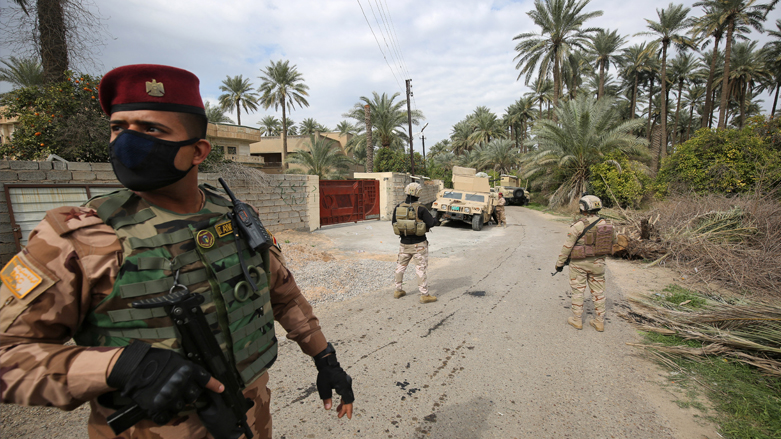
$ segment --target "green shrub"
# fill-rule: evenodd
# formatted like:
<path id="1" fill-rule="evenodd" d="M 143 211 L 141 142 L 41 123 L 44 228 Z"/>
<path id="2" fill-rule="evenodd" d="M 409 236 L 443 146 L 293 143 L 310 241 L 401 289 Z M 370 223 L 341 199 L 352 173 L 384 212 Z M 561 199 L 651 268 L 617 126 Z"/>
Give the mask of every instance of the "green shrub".
<path id="1" fill-rule="evenodd" d="M 640 202 L 646 192 L 646 188 L 651 180 L 639 168 L 638 163 L 629 160 L 622 153 L 611 153 L 605 157 L 605 161 L 590 167 L 591 176 L 589 181 L 593 194 L 599 196 L 604 205 L 609 207 L 614 205 L 613 195 L 622 207 L 639 207 Z M 620 167 L 614 166 L 616 161 Z"/>
<path id="2" fill-rule="evenodd" d="M 97 87 L 101 78 L 68 72 L 67 80 L 61 82 L 38 87 L 29 87 L 17 89 L 3 95 L 0 99 L 0 107 L 4 107 L 2 115 L 9 118 L 18 117 L 18 123 L 10 142 L 0 146 L 0 156 L 10 159 L 21 160 L 43 160 L 50 154 L 56 154 L 69 161 L 108 162 L 109 127 L 108 120 L 100 108 Z"/>
<path id="3" fill-rule="evenodd" d="M 657 192 L 663 195 L 670 189 L 677 186 L 683 189 L 703 193 L 739 193 L 753 190 L 756 184 L 760 182 L 771 185 L 779 182 L 781 166 L 781 151 L 774 144 L 778 137 L 778 124 L 766 124 L 763 118 L 754 118 L 747 126 L 740 130 L 728 129 L 701 129 L 688 141 L 678 146 L 676 151 L 663 163 L 655 184 Z"/>

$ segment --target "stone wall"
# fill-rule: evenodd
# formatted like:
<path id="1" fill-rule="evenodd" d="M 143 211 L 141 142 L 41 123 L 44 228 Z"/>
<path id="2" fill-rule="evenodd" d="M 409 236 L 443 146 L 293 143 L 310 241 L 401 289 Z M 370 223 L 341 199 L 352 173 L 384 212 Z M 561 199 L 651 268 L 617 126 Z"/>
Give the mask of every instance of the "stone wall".
<path id="1" fill-rule="evenodd" d="M 314 230 L 320 227 L 319 218 L 319 180 L 317 176 L 289 174 L 267 175 L 266 185 L 250 185 L 245 181 L 226 179 L 237 197 L 258 209 L 261 220 L 266 227 L 273 232 L 287 229 Z M 118 184 L 110 164 L 106 163 L 6 161 L 0 161 L 0 231 L 0 263 L 4 264 L 17 252 L 5 190 L 6 184 L 54 184 L 58 185 L 81 184 Z M 220 176 L 215 174 L 201 173 L 198 181 L 222 188 L 216 179 Z"/>

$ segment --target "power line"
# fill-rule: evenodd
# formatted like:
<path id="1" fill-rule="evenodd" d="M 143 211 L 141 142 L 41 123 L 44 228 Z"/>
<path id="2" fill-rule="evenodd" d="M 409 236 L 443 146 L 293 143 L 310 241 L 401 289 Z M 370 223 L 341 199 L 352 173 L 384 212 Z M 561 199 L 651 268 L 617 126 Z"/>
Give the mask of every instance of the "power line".
<path id="1" fill-rule="evenodd" d="M 390 15 L 390 11 L 388 6 L 387 5 L 387 0 L 383 0 L 385 1 L 385 9 L 387 10 L 387 14 L 391 24 L 391 26 L 396 43 L 399 48 L 399 51 L 401 55 L 402 62 L 404 65 L 404 67 L 407 72 L 408 76 L 410 76 L 406 61 L 403 56 L 403 53 L 401 53 L 400 45 L 398 43 L 398 38 L 396 32 L 394 23 L 391 16 Z"/>
<path id="2" fill-rule="evenodd" d="M 388 44 L 387 39 L 383 31 L 382 26 L 379 21 L 370 0 L 367 0 L 373 15 L 379 31 L 383 39 L 387 49 L 392 58 L 394 54 L 391 48 Z M 404 72 L 400 69 L 399 70 L 400 76 L 404 77 Z M 396 63 L 396 61 L 394 58 L 393 62 Z"/>
<path id="3" fill-rule="evenodd" d="M 398 37 L 394 38 L 395 34 L 395 26 L 390 15 L 390 10 L 387 4 L 387 0 L 384 0 L 385 4 L 385 8 L 383 11 L 382 5 L 379 0 L 375 0 L 375 2 L 378 6 L 382 15 L 383 13 L 387 14 L 388 19 L 383 21 L 386 23 L 386 29 L 387 27 L 387 21 L 390 21 L 391 25 L 393 29 L 392 35 L 389 29 L 388 31 L 392 44 L 397 48 L 398 53 L 398 57 L 401 62 L 401 67 L 400 71 L 404 74 L 409 78 L 412 76 L 407 68 L 403 55 L 401 48 L 398 42 Z M 415 98 L 412 92 L 412 99 L 413 105 L 416 111 L 418 111 Z"/>
<path id="4" fill-rule="evenodd" d="M 395 51 L 396 57 L 399 63 L 399 67 L 402 72 L 408 77 L 410 76 L 408 71 L 405 72 L 406 69 L 403 65 L 401 58 L 400 51 L 398 47 L 398 43 L 394 39 L 392 34 L 388 23 L 389 21 L 387 17 L 383 7 L 379 0 L 374 0 L 380 12 L 380 16 L 390 40 L 391 40 L 391 45 Z"/>
<path id="5" fill-rule="evenodd" d="M 357 1 L 367 23 L 378 45 L 378 47 L 390 70 L 400 90 L 405 90 L 401 86 L 399 81 L 393 69 L 387 59 L 383 50 L 382 49 L 380 44 L 370 24 L 361 4 L 359 0 L 355 0 Z"/>

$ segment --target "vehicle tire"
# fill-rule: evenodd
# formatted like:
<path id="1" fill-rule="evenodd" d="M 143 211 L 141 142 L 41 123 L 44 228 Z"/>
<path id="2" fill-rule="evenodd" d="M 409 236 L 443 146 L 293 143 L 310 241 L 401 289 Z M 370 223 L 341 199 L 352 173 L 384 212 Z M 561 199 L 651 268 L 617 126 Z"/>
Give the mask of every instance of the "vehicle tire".
<path id="1" fill-rule="evenodd" d="M 483 219 L 482 215 L 481 215 L 476 214 L 472 216 L 472 229 L 476 231 L 480 231 L 482 229 L 483 225 Z"/>
<path id="2" fill-rule="evenodd" d="M 513 193 L 513 198 L 521 200 L 525 197 L 524 190 L 523 188 L 517 188 L 519 189 L 515 189 Z"/>

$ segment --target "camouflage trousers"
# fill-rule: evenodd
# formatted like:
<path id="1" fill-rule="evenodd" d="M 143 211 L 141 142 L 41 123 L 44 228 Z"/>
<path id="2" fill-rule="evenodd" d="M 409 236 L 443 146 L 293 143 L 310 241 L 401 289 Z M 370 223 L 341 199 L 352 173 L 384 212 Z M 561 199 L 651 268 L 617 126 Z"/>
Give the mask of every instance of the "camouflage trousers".
<path id="1" fill-rule="evenodd" d="M 427 273 L 428 257 L 428 242 L 425 241 L 417 244 L 400 244 L 400 246 L 395 273 L 395 285 L 397 290 L 403 290 L 403 277 L 409 263 L 414 257 L 416 266 L 415 270 L 418 278 L 418 286 L 421 295 L 428 295 Z"/>
<path id="2" fill-rule="evenodd" d="M 592 300 L 594 303 L 597 321 L 603 321 L 606 308 L 606 300 L 604 292 L 605 286 L 605 260 L 603 257 L 597 258 L 592 258 L 574 261 L 570 262 L 570 284 L 572 292 L 571 303 L 571 309 L 576 318 L 580 318 L 583 312 L 584 295 L 587 285 L 590 290 Z"/>
<path id="3" fill-rule="evenodd" d="M 496 206 L 495 211 L 498 226 L 499 225 L 506 224 L 505 210 L 505 206 Z"/>

